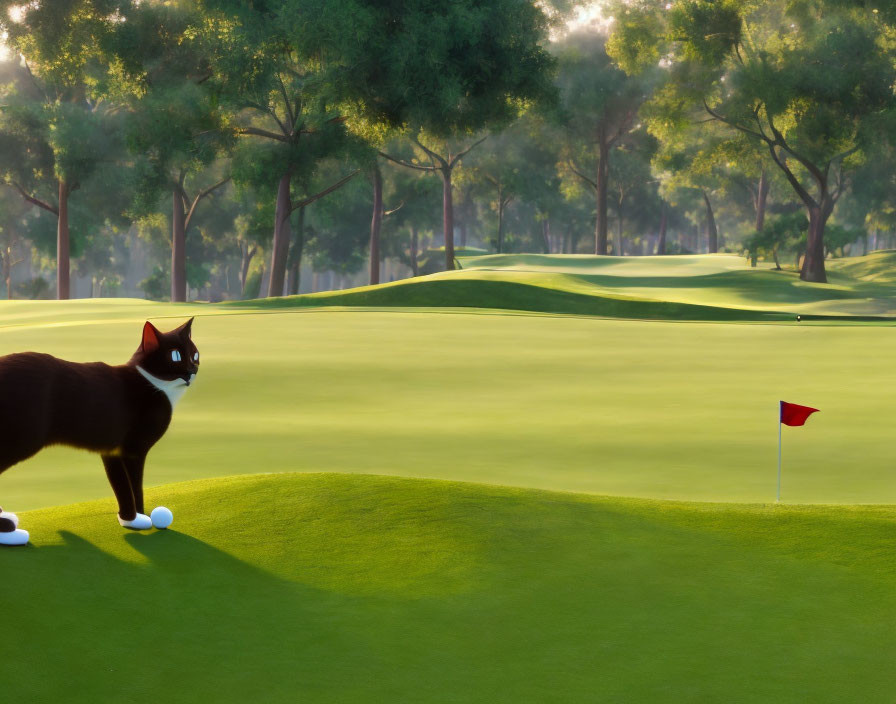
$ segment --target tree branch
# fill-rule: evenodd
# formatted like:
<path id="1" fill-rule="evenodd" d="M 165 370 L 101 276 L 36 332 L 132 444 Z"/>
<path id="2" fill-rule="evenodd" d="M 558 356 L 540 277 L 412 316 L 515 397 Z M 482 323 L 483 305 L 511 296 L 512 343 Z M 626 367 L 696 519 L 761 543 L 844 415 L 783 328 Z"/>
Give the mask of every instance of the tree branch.
<path id="1" fill-rule="evenodd" d="M 184 232 L 186 232 L 188 228 L 193 215 L 197 206 L 200 201 L 212 193 L 213 191 L 227 183 L 231 177 L 228 177 L 200 191 L 193 200 L 185 219 L 184 224 Z"/>
<path id="2" fill-rule="evenodd" d="M 402 201 L 398 206 L 390 210 L 382 212 L 384 217 L 391 215 L 401 209 L 404 205 L 404 201 Z"/>
<path id="3" fill-rule="evenodd" d="M 277 71 L 277 77 L 281 93 L 284 100 L 285 107 L 290 124 L 294 127 L 296 122 L 296 116 L 293 114 L 290 101 L 287 95 L 286 90 L 279 71 Z M 283 126 L 281 123 L 281 129 Z M 283 132 L 286 132 L 285 128 Z"/>
<path id="4" fill-rule="evenodd" d="M 810 173 L 815 178 L 822 189 L 826 189 L 826 177 L 817 166 L 791 148 L 786 142 L 782 134 L 775 126 L 766 106 L 766 117 L 776 141 L 781 147 L 799 161 Z"/>
<path id="5" fill-rule="evenodd" d="M 808 207 L 818 207 L 818 204 L 815 200 L 802 185 L 785 163 L 781 161 L 776 152 L 776 145 L 773 143 L 769 143 L 769 149 L 772 157 L 798 195 Z"/>
<path id="6" fill-rule="evenodd" d="M 290 213 L 300 208 L 308 205 L 319 199 L 340 188 L 357 175 L 361 171 L 358 169 L 347 176 L 320 192 L 310 197 L 298 202 L 292 206 Z"/>
<path id="7" fill-rule="evenodd" d="M 395 163 L 406 167 L 424 171 L 433 172 L 439 170 L 439 168 L 434 166 L 423 166 L 404 161 L 393 157 L 379 150 L 378 154 L 384 158 Z"/>
<path id="8" fill-rule="evenodd" d="M 746 134 L 751 135 L 760 139 L 771 145 L 774 143 L 765 135 L 761 133 L 742 126 L 724 117 L 710 108 L 704 98 L 703 105 L 706 111 L 717 120 L 734 128 Z"/>
<path id="9" fill-rule="evenodd" d="M 766 108 L 766 115 L 769 120 L 769 125 L 775 136 L 775 140 L 770 139 L 767 135 L 742 126 L 724 117 L 710 108 L 704 99 L 703 102 L 704 107 L 708 113 L 720 121 L 742 132 L 760 139 L 767 144 L 773 160 L 785 175 L 797 194 L 808 207 L 818 207 L 817 201 L 809 194 L 786 164 L 778 156 L 776 149 L 779 145 L 803 164 L 803 159 L 787 146 L 782 136 L 775 127 Z M 819 185 L 823 187 L 821 180 Z"/>
<path id="10" fill-rule="evenodd" d="M 16 182 L 10 182 L 6 185 L 9 185 L 17 190 L 26 201 L 34 205 L 58 216 L 58 208 L 54 207 L 47 203 L 29 194 Z"/>
<path id="11" fill-rule="evenodd" d="M 263 137 L 287 143 L 291 140 L 284 135 L 280 135 L 266 130 L 252 127 L 243 127 L 241 128 L 237 128 L 237 133 L 243 135 L 250 135 Z"/>
<path id="12" fill-rule="evenodd" d="M 413 142 L 425 152 L 430 158 L 439 162 L 443 166 L 441 167 L 450 169 L 451 165 L 442 157 L 422 144 L 416 136 L 411 138 Z"/>
<path id="13" fill-rule="evenodd" d="M 571 160 L 568 164 L 571 171 L 578 176 L 587 183 L 594 189 L 597 190 L 597 183 L 593 180 L 577 169 Z"/>
<path id="14" fill-rule="evenodd" d="M 474 148 L 485 141 L 488 137 L 488 134 L 482 138 L 471 145 L 469 147 L 453 157 L 448 164 L 449 168 L 453 168 L 462 158 Z"/>

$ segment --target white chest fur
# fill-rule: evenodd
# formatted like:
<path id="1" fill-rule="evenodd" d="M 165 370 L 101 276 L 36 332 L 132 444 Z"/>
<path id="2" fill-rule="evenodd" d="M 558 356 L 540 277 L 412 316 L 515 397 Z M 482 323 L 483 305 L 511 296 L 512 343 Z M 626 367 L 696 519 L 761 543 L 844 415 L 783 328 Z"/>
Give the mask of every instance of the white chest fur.
<path id="1" fill-rule="evenodd" d="M 159 379 L 138 366 L 136 368 L 140 374 L 156 388 L 165 394 L 169 401 L 173 409 L 176 404 L 184 394 L 189 386 L 183 379 L 167 380 Z M 191 375 L 191 383 L 196 375 Z"/>

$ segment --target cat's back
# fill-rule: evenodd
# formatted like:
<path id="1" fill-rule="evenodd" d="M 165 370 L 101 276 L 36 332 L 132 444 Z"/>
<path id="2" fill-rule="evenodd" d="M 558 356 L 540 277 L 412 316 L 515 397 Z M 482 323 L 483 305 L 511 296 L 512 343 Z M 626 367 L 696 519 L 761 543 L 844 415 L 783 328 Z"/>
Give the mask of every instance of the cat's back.
<path id="1" fill-rule="evenodd" d="M 3 395 L 8 398 L 19 392 L 33 395 L 47 388 L 61 383 L 79 386 L 84 383 L 101 383 L 104 376 L 108 376 L 113 368 L 103 363 L 76 363 L 60 359 L 46 353 L 30 352 L 21 352 L 0 357 L 0 389 Z"/>
<path id="2" fill-rule="evenodd" d="M 110 433 L 116 437 L 124 433 L 133 413 L 132 405 L 128 402 L 136 373 L 120 367 L 114 367 L 101 362 L 81 363 L 66 361 L 45 353 L 25 352 L 0 357 L 0 427 L 4 435 L 37 432 L 42 442 L 63 442 L 80 446 L 106 445 L 105 436 Z"/>
<path id="3" fill-rule="evenodd" d="M 20 392 L 34 393 L 53 382 L 58 373 L 63 369 L 66 362 L 48 354 L 33 352 L 25 352 L 0 356 L 0 405 L 4 400 L 9 401 Z"/>

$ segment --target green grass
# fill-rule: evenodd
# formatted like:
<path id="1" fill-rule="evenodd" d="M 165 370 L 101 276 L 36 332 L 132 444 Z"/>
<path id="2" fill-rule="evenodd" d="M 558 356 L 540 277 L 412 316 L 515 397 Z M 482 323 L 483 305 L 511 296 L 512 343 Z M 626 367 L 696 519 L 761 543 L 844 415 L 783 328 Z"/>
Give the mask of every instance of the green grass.
<path id="1" fill-rule="evenodd" d="M 896 250 L 851 259 L 828 261 L 829 283 L 818 284 L 801 281 L 796 272 L 749 267 L 745 259 L 734 255 L 700 255 L 657 257 L 605 257 L 578 255 L 484 255 L 459 258 L 463 268 L 377 286 L 289 297 L 263 304 L 272 307 L 330 306 L 417 307 L 480 307 L 621 318 L 728 321 L 793 319 L 796 314 L 811 317 L 896 317 L 896 275 Z"/>
<path id="2" fill-rule="evenodd" d="M 228 305 L 172 305 L 129 300 L 0 303 L 0 354 L 33 348 L 78 361 L 124 362 L 133 352 L 146 317 L 167 329 L 191 314 L 203 362 L 198 382 L 178 407 L 170 430 L 148 458 L 148 502 L 174 510 L 173 530 L 139 535 L 121 530 L 98 457 L 52 447 L 0 476 L 0 505 L 21 513 L 32 547 L 0 550 L 4 592 L 0 692 L 11 701 L 105 702 L 125 699 L 338 702 L 890 702 L 894 688 L 896 596 L 893 554 L 896 507 L 896 494 L 891 437 L 896 366 L 889 362 L 895 329 L 888 324 L 792 323 L 799 305 L 830 312 L 867 292 L 866 310 L 886 310 L 892 252 L 832 265 L 832 286 L 802 285 L 791 274 L 745 269 L 731 257 L 512 259 L 481 258 L 466 270 L 372 290 Z M 781 398 L 822 408 L 803 428 L 785 428 L 784 505 L 773 505 L 777 444 L 776 403 Z M 706 317 L 706 322 L 601 319 L 609 312 L 631 318 Z M 777 295 L 791 322 L 764 306 Z M 369 308 L 308 308 L 312 302 Z"/>
<path id="3" fill-rule="evenodd" d="M 39 304 L 33 319 L 18 318 L 15 327 L 0 328 L 0 354 L 32 349 L 79 361 L 125 361 L 137 346 L 142 320 L 151 316 L 163 327 L 173 327 L 184 315 L 200 313 L 193 330 L 204 360 L 197 384 L 179 404 L 170 430 L 149 456 L 146 481 L 151 484 L 264 471 L 349 472 L 426 477 L 653 498 L 761 502 L 774 497 L 777 451 L 776 403 L 781 398 L 823 409 L 802 428 L 784 428 L 784 500 L 802 503 L 896 503 L 896 481 L 891 440 L 896 369 L 887 356 L 896 332 L 889 326 L 759 325 L 618 321 L 558 316 L 447 312 L 226 309 L 243 315 L 217 315 L 217 308 L 95 301 Z M 99 459 L 91 454 L 53 447 L 0 476 L 0 506 L 22 510 L 106 496 L 109 492 Z"/>
<path id="4" fill-rule="evenodd" d="M 896 607 L 892 546 L 896 515 L 892 508 L 729 506 L 653 502 L 420 480 L 340 475 L 264 475 L 174 485 L 151 492 L 150 500 L 171 506 L 176 521 L 169 532 L 127 533 L 116 525 L 111 500 L 31 512 L 21 516 L 33 534 L 33 547 L 0 551 L 4 589 L 2 683 L 8 701 L 96 702 L 117 700 L 315 702 L 892 702 Z"/>

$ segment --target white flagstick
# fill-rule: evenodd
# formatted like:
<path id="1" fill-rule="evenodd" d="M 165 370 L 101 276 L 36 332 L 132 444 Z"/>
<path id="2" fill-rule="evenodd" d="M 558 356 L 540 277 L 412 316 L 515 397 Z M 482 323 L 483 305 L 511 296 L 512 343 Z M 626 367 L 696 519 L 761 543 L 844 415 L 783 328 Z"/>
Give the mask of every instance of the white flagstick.
<path id="1" fill-rule="evenodd" d="M 780 502 L 781 490 L 781 447 L 782 443 L 781 434 L 782 433 L 781 428 L 782 425 L 781 420 L 782 402 L 779 400 L 778 423 L 779 437 L 778 460 L 777 492 L 776 502 Z"/>

